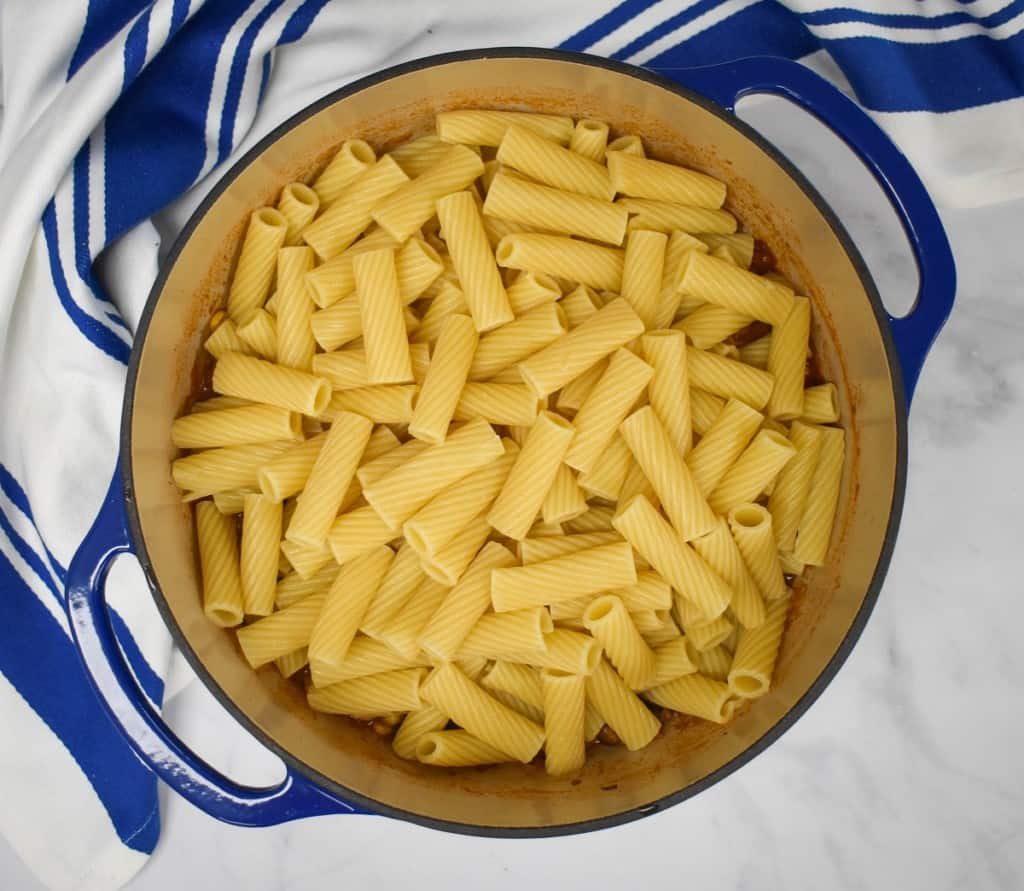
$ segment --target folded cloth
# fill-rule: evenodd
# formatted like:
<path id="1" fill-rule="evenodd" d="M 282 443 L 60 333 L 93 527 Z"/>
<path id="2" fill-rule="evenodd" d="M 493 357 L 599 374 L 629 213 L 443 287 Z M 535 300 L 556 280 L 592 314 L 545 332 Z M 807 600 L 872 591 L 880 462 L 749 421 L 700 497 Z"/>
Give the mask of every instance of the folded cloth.
<path id="1" fill-rule="evenodd" d="M 3 106 L 0 127 L 0 463 L 0 786 L 0 832 L 44 883 L 53 887 L 116 888 L 144 865 L 160 834 L 156 785 L 98 705 L 73 651 L 63 610 L 65 569 L 98 510 L 115 465 L 120 408 L 132 335 L 164 250 L 219 174 L 248 147 L 300 107 L 363 74 L 419 55 L 486 45 L 560 46 L 659 67 L 685 67 L 767 52 L 808 61 L 858 98 L 902 146 L 939 197 L 958 204 L 982 203 L 1024 194 L 1023 5 L 995 0 L 858 0 L 841 6 L 807 0 L 777 3 L 766 0 L 625 0 L 619 4 L 520 0 L 514 4 L 404 0 L 359 0 L 330 4 L 325 0 L 38 0 L 5 6 L 0 23 Z M 153 704 L 162 704 L 171 645 L 137 567 L 126 560 L 114 571 L 108 591 L 114 625 L 132 667 Z"/>

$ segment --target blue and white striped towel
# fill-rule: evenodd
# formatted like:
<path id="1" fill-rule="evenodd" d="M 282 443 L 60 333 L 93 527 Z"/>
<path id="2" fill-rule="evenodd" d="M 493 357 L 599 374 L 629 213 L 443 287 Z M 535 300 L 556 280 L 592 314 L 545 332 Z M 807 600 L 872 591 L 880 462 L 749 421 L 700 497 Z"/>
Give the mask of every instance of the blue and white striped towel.
<path id="1" fill-rule="evenodd" d="M 901 145 L 942 202 L 971 206 L 1024 194 L 1024 0 L 788 0 L 632 0 L 551 4 L 546 0 L 519 0 L 514 4 L 389 0 L 385 17 L 377 0 L 153 0 L 37 0 L 4 6 L 0 24 L 3 103 L 0 137 L 0 511 L 0 831 L 44 882 L 54 887 L 113 888 L 125 883 L 143 864 L 160 836 L 155 781 L 127 749 L 96 702 L 72 651 L 62 605 L 65 568 L 97 511 L 113 470 L 125 368 L 134 329 L 162 254 L 189 213 L 228 163 L 290 113 L 357 76 L 405 59 L 453 49 L 491 45 L 563 46 L 637 63 L 681 67 L 763 53 L 803 59 L 853 93 Z M 130 660 L 153 702 L 162 701 L 172 653 L 139 571 L 126 561 L 111 581 L 114 623 Z"/>

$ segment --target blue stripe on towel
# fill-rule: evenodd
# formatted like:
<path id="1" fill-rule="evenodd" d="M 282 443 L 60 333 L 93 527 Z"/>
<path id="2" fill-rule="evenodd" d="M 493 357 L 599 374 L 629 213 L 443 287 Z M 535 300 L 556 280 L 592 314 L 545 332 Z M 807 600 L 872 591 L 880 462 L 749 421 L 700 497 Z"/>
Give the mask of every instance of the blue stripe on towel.
<path id="1" fill-rule="evenodd" d="M 125 26 L 143 11 L 151 5 L 147 0 L 89 0 L 86 18 L 80 38 L 70 61 L 66 79 L 70 80 L 77 72 L 97 51 L 101 49 Z"/>
<path id="2" fill-rule="evenodd" d="M 66 571 L 47 546 L 35 520 L 27 495 L 24 490 L 7 468 L 0 464 L 0 490 L 26 517 L 32 524 L 40 538 L 50 567 L 63 585 L 66 580 Z"/>
<path id="3" fill-rule="evenodd" d="M 122 736 L 103 710 L 66 635 L 4 555 L 0 553 L 0 587 L 5 593 L 0 599 L 0 671 L 64 745 L 87 778 L 110 817 L 120 839 L 131 848 L 148 854 L 154 849 L 159 833 L 160 818 L 157 805 L 156 778 L 125 744 Z"/>
<path id="4" fill-rule="evenodd" d="M 127 364 L 130 351 L 129 346 L 113 332 L 91 316 L 76 304 L 70 292 L 60 258 L 55 204 L 52 199 L 47 205 L 42 218 L 43 229 L 52 280 L 62 306 L 72 322 L 89 341 L 100 350 L 122 364 Z"/>
<path id="5" fill-rule="evenodd" d="M 1015 0 L 1001 9 L 986 16 L 977 16 L 965 11 L 957 11 L 931 17 L 921 15 L 897 13 L 879 13 L 843 7 L 800 13 L 801 19 L 809 25 L 825 25 L 845 23 L 863 23 L 892 28 L 906 28 L 939 29 L 959 24 L 976 24 L 986 28 L 996 27 L 1021 12 L 1024 6 L 1019 0 Z"/>
<path id="6" fill-rule="evenodd" d="M 294 42 L 302 38 L 319 13 L 327 4 L 328 0 L 307 0 L 292 14 L 285 26 L 278 42 L 278 46 Z"/>
<path id="7" fill-rule="evenodd" d="M 826 47 L 846 74 L 861 104 L 878 111 L 900 112 L 913 111 L 948 112 L 1016 98 L 1024 94 L 1024 31 L 1002 41 L 979 35 L 943 43 L 898 44 L 875 38 L 851 38 L 826 42 Z"/>
<path id="8" fill-rule="evenodd" d="M 112 626 L 131 669 L 137 680 L 152 703 L 158 707 L 162 701 L 164 688 L 163 681 L 152 668 L 139 648 L 128 626 L 117 612 L 111 608 L 109 612 Z M 54 581 L 50 571 L 39 555 L 16 531 L 4 512 L 0 509 L 0 530 L 8 539 L 18 554 L 48 589 L 63 610 L 65 602 L 63 590 Z M 66 571 L 47 550 L 47 556 L 53 571 L 63 587 L 66 578 Z"/>
<path id="9" fill-rule="evenodd" d="M 613 32 L 647 9 L 657 4 L 658 0 L 625 0 L 596 21 L 577 32 L 560 44 L 560 48 L 568 50 L 584 51 L 600 40 Z"/>
<path id="10" fill-rule="evenodd" d="M 145 64 L 152 6 L 139 16 L 128 33 L 124 48 L 124 76 L 123 81 L 126 86 L 132 82 Z"/>
<path id="11" fill-rule="evenodd" d="M 238 0 L 218 0 L 199 9 L 182 27 L 177 39 L 168 42 L 119 98 L 107 116 L 105 128 L 105 181 L 107 240 L 112 241 L 144 219 L 150 217 L 189 188 L 199 175 L 206 155 L 206 121 L 216 66 L 226 35 L 246 5 Z"/>
<path id="12" fill-rule="evenodd" d="M 694 67 L 714 64 L 723 60 L 762 54 L 771 54 L 792 58 L 804 56 L 821 47 L 792 12 L 773 2 L 762 2 L 746 8 L 739 12 L 659 54 L 644 64 L 653 67 Z"/>
<path id="13" fill-rule="evenodd" d="M 663 36 L 692 21 L 701 15 L 710 11 L 720 4 L 720 0 L 699 0 L 697 2 L 646 31 L 620 49 L 611 54 L 611 58 L 622 60 L 626 59 Z"/>
<path id="14" fill-rule="evenodd" d="M 271 0 L 253 19 L 246 27 L 239 41 L 232 60 L 220 123 L 217 159 L 219 164 L 229 155 L 233 147 L 233 139 L 236 117 L 254 43 L 265 23 L 283 4 L 284 0 Z"/>

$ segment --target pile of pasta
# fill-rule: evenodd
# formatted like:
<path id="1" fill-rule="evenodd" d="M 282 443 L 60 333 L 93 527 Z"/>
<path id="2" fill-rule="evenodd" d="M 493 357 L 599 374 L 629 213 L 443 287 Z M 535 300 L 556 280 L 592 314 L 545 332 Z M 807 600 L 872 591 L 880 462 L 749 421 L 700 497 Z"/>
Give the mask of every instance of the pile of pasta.
<path id="1" fill-rule="evenodd" d="M 719 723 L 769 689 L 791 598 L 787 577 L 825 561 L 839 496 L 845 444 L 834 385 L 805 386 L 811 305 L 778 275 L 750 272 L 755 241 L 723 207 L 726 185 L 692 169 L 649 159 L 636 135 L 612 140 L 602 122 L 508 111 L 462 110 L 438 114 L 435 131 L 378 156 L 363 140 L 348 140 L 312 182 L 285 186 L 276 205 L 252 213 L 224 309 L 214 317 L 205 347 L 214 358 L 212 396 L 173 423 L 174 481 L 194 503 L 206 615 L 219 626 L 236 627 L 240 649 L 254 669 L 273 662 L 285 677 L 303 672 L 311 708 L 371 722 L 401 757 L 446 767 L 543 758 L 552 775 L 580 769 L 590 740 L 620 742 L 633 751 L 653 741 L 667 710 Z"/>

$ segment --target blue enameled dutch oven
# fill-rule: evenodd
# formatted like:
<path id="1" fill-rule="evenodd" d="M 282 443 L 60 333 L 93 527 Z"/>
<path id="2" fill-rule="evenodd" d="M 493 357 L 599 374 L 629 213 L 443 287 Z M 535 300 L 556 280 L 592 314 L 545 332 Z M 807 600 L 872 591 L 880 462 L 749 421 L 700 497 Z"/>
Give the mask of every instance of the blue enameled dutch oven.
<path id="1" fill-rule="evenodd" d="M 372 812 L 452 831 L 494 836 L 537 836 L 580 832 L 632 820 L 684 800 L 724 778 L 778 738 L 823 691 L 853 647 L 876 601 L 894 544 L 904 494 L 908 404 L 927 350 L 952 308 L 956 278 L 951 251 L 932 202 L 903 155 L 854 103 L 798 63 L 759 57 L 702 69 L 651 71 L 585 55 L 528 49 L 462 52 L 425 59 L 377 73 L 331 94 L 288 120 L 238 162 L 204 201 L 185 227 L 150 296 L 134 343 L 123 414 L 120 467 L 97 520 L 69 569 L 68 604 L 74 636 L 98 694 L 137 755 L 181 795 L 220 820 L 256 827 L 319 814 Z M 599 746 L 578 776 L 550 778 L 539 765 L 507 765 L 456 773 L 402 761 L 366 726 L 309 711 L 300 685 L 282 679 L 272 666 L 254 674 L 230 634 L 204 618 L 191 515 L 172 483 L 170 424 L 190 399 L 203 331 L 225 295 L 227 278 L 251 210 L 274 200 L 281 186 L 316 169 L 345 138 L 362 137 L 380 148 L 430 128 L 436 111 L 463 106 L 524 109 L 606 119 L 617 133 L 642 133 L 650 155 L 700 168 L 729 183 L 729 207 L 774 253 L 781 268 L 814 302 L 813 341 L 824 375 L 837 382 L 848 443 L 840 507 L 827 565 L 812 570 L 798 595 L 771 692 L 724 727 L 695 721 L 672 726 L 642 752 Z M 287 777 L 273 788 L 246 788 L 221 775 L 177 739 L 139 689 L 120 652 L 104 604 L 104 580 L 112 560 L 127 551 L 139 558 L 165 622 L 201 679 L 239 722 L 286 762 Z M 839 219 L 796 168 L 731 112 L 738 98 L 755 92 L 782 95 L 821 119 L 855 151 L 874 174 L 902 221 L 920 271 L 919 299 L 905 318 L 888 316 L 871 277 Z"/>

